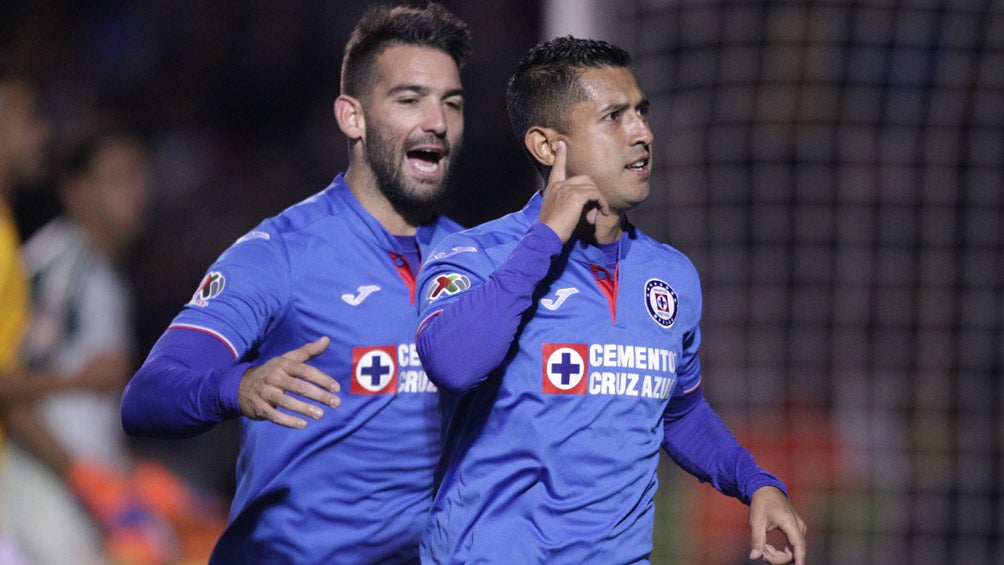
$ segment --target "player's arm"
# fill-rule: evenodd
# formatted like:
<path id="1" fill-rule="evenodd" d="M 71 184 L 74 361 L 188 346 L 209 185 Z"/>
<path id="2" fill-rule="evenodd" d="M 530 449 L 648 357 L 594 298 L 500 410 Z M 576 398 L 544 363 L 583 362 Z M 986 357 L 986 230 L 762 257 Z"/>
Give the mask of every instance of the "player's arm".
<path id="1" fill-rule="evenodd" d="M 241 376 L 250 367 L 250 363 L 237 363 L 229 348 L 213 336 L 202 332 L 178 328 L 167 330 L 155 344 L 146 360 L 127 385 L 122 398 L 121 413 L 124 430 L 130 435 L 154 437 L 188 437 L 206 431 L 220 422 L 240 415 L 237 393 Z"/>
<path id="2" fill-rule="evenodd" d="M 671 398 L 663 417 L 664 438 L 663 447 L 680 466 L 703 482 L 707 482 L 722 493 L 739 499 L 748 506 L 755 491 L 763 486 L 773 486 L 786 493 L 785 485 L 778 479 L 757 465 L 749 451 L 740 445 L 734 436 L 704 398 L 699 388 L 689 394 Z"/>
<path id="3" fill-rule="evenodd" d="M 104 378 L 104 373 L 97 374 L 98 368 L 88 366 L 72 379 L 63 379 L 60 374 L 50 371 L 0 371 L 0 408 L 33 402 L 51 394 L 79 390 L 109 390 L 108 379 Z"/>
<path id="4" fill-rule="evenodd" d="M 439 387 L 456 394 L 461 395 L 483 382 L 491 371 L 501 364 L 518 330 L 523 314 L 531 305 L 535 288 L 550 269 L 552 258 L 561 252 L 561 242 L 552 230 L 540 222 L 534 222 L 509 256 L 483 283 L 448 299 L 428 301 L 428 296 L 440 273 L 450 272 L 456 265 L 431 263 L 430 270 L 420 275 L 423 300 L 420 309 L 421 321 L 416 334 L 416 347 L 427 375 Z"/>
<path id="5" fill-rule="evenodd" d="M 750 523 L 752 530 L 752 545 L 750 559 L 762 558 L 771 563 L 789 563 L 793 558 L 798 565 L 804 563 L 805 547 L 805 524 L 791 506 L 784 483 L 755 463 L 752 454 L 740 444 L 703 397 L 699 388 L 689 394 L 672 398 L 664 414 L 664 448 L 674 461 L 703 482 L 707 482 L 724 494 L 735 497 L 750 506 Z M 793 548 L 776 549 L 766 544 L 766 533 L 774 529 L 782 529 Z"/>
<path id="6" fill-rule="evenodd" d="M 317 419 L 324 415 L 319 407 L 301 399 L 308 399 L 332 407 L 338 406 L 338 382 L 306 362 L 326 349 L 329 341 L 325 338 L 307 344 L 258 366 L 236 362 L 231 351 L 221 341 L 206 333 L 180 328 L 168 329 L 154 347 L 146 361 L 127 386 L 123 396 L 121 412 L 124 430 L 131 435 L 159 437 L 187 437 L 206 431 L 222 421 L 243 415 L 253 419 L 267 419 L 287 427 L 302 428 L 307 423 L 294 413 Z M 284 408 L 294 414 L 282 413 L 277 407 Z"/>

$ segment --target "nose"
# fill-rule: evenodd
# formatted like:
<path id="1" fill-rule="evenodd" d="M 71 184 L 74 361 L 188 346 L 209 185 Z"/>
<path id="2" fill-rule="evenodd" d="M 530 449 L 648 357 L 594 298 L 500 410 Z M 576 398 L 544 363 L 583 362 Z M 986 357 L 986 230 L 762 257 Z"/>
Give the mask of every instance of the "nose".
<path id="1" fill-rule="evenodd" d="M 430 132 L 438 136 L 444 136 L 447 130 L 447 120 L 445 111 L 440 104 L 434 103 L 430 103 L 426 105 L 423 117 L 422 127 L 423 131 Z"/>
<path id="2" fill-rule="evenodd" d="M 654 135 L 651 130 L 645 116 L 641 114 L 635 114 L 635 118 L 631 128 L 631 139 L 632 145 L 640 144 L 645 145 L 650 145 L 654 140 Z"/>

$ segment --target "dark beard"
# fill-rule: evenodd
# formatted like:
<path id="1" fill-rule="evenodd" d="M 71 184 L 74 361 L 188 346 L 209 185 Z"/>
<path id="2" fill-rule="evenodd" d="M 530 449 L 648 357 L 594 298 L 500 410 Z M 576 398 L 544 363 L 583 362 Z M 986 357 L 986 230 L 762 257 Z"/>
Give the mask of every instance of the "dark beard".
<path id="1" fill-rule="evenodd" d="M 365 141 L 367 163 L 374 174 L 378 188 L 401 216 L 412 225 L 419 225 L 428 222 L 435 212 L 443 198 L 452 172 L 452 158 L 444 173 L 442 182 L 430 193 L 408 190 L 407 181 L 398 163 L 399 157 L 393 143 L 386 139 L 377 131 L 372 131 Z M 454 149 L 444 140 L 446 155 L 454 156 L 459 149 L 459 143 Z"/>

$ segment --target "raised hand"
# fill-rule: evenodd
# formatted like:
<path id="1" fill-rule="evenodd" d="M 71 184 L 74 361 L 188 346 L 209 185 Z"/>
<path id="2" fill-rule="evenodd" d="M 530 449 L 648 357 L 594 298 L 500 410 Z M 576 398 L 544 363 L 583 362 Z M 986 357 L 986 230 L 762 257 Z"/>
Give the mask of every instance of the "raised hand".
<path id="1" fill-rule="evenodd" d="M 296 397 L 302 397 L 333 408 L 340 405 L 340 399 L 335 393 L 340 392 L 340 386 L 336 380 L 306 362 L 324 352 L 330 343 L 330 338 L 324 337 L 270 360 L 263 365 L 251 368 L 243 375 L 239 387 L 239 404 L 242 415 L 257 420 L 268 420 L 287 427 L 300 429 L 306 427 L 308 421 L 276 409 L 281 407 L 291 412 L 315 419 L 323 417 L 323 410 L 316 405 Z"/>
<path id="2" fill-rule="evenodd" d="M 555 231 L 563 243 L 568 241 L 583 218 L 590 224 L 595 224 L 598 214 L 609 215 L 610 211 L 606 200 L 590 177 L 585 175 L 579 175 L 568 178 L 566 170 L 567 148 L 564 141 L 558 141 L 555 150 L 555 158 L 543 196 L 543 201 L 539 216 L 539 220 Z"/>

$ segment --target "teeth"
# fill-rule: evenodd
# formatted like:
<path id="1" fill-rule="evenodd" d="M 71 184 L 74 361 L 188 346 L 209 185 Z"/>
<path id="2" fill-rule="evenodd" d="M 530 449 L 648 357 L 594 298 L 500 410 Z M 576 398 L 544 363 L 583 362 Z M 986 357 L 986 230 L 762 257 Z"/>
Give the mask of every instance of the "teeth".
<path id="1" fill-rule="evenodd" d="M 425 173 L 433 173 L 439 170 L 439 163 L 421 160 L 412 160 L 413 166 L 418 170 Z"/>

